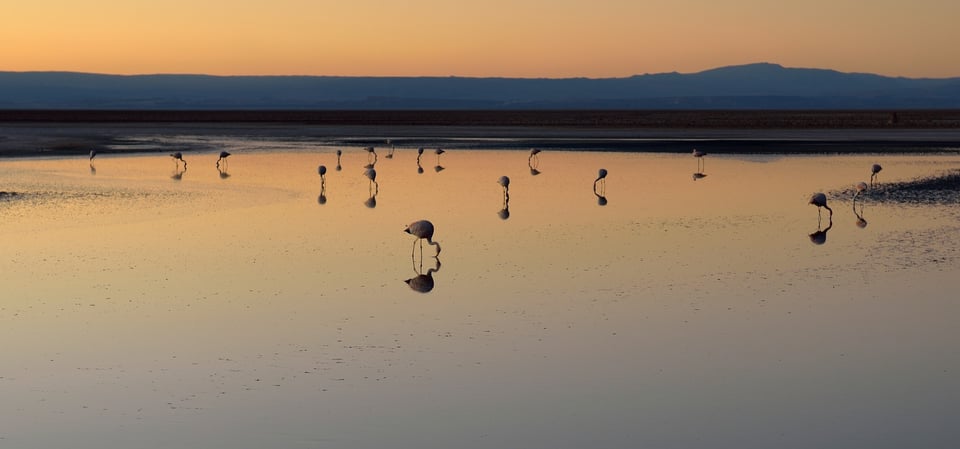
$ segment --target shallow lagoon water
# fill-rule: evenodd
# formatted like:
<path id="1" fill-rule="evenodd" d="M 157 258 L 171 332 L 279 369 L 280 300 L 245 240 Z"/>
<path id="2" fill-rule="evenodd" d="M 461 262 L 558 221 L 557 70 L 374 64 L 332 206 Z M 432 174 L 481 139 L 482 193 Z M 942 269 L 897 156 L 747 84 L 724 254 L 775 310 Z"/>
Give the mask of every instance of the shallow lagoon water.
<path id="1" fill-rule="evenodd" d="M 758 156 L 707 155 L 703 179 L 692 180 L 698 164 L 690 155 L 546 151 L 540 154 L 539 175 L 531 175 L 527 151 L 451 150 L 439 158 L 427 151 L 418 174 L 415 150 L 399 148 L 391 160 L 379 149 L 376 207 L 369 207 L 373 187 L 363 173 L 367 152 L 347 148 L 338 172 L 334 148 L 225 140 L 222 148 L 234 153 L 221 177 L 214 153 L 188 154 L 185 173 L 166 155 L 99 156 L 92 171 L 84 158 L 0 160 L 0 189 L 21 194 L 0 200 L 0 339 L 6 342 L 0 373 L 0 448 L 145 448 L 590 447 L 729 448 L 770 447 L 951 447 L 960 437 L 960 381 L 958 276 L 960 207 L 864 201 L 862 229 L 848 198 L 830 197 L 834 223 L 819 246 L 808 235 L 827 226 L 807 202 L 813 191 L 838 191 L 869 178 L 871 163 L 882 162 L 881 183 L 912 179 L 960 166 L 957 155 Z M 403 229 L 410 221 L 432 219 L 442 251 L 429 293 L 415 291 L 404 281 L 437 267 L 433 246 L 420 249 Z M 607 168 L 606 205 L 600 206 L 592 187 L 598 168 Z M 510 176 L 509 218 L 503 221 L 500 175 Z M 319 164 L 327 165 L 322 205 Z"/>

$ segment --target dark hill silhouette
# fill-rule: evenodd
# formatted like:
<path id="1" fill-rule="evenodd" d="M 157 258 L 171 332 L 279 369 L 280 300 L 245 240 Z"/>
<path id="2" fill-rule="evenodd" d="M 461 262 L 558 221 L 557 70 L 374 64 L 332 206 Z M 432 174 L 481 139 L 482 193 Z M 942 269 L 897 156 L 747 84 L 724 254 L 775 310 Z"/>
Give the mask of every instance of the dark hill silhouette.
<path id="1" fill-rule="evenodd" d="M 147 75 L 125 76 L 62 72 L 0 72 L 0 109 L 144 109 L 148 110 L 315 109 L 319 110 L 504 109 L 877 109 L 903 108 L 922 109 L 960 108 L 960 78 L 915 79 L 817 69 L 787 68 L 775 64 L 761 63 L 719 68 L 691 74 L 669 73 L 640 75 L 624 78 L 582 78 L 548 79 L 439 77 L 232 76 L 182 75 Z"/>

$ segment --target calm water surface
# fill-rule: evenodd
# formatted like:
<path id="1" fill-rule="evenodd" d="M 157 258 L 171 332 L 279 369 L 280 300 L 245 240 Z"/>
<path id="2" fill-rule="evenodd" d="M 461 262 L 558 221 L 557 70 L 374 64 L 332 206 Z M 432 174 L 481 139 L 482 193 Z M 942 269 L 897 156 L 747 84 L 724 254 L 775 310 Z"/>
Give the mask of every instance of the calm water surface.
<path id="1" fill-rule="evenodd" d="M 526 151 L 450 151 L 440 157 L 425 152 L 419 174 L 414 150 L 378 151 L 376 187 L 363 174 L 367 152 L 346 148 L 339 172 L 334 148 L 288 148 L 281 142 L 222 142 L 233 153 L 223 175 L 215 168 L 216 153 L 187 154 L 188 171 L 164 155 L 99 156 L 92 171 L 85 158 L 0 160 L 0 189 L 22 194 L 0 200 L 0 340 L 5 341 L 0 372 L 0 448 L 264 448 L 490 448 L 666 448 L 953 447 L 960 438 L 960 325 L 959 207 L 864 201 L 862 229 L 848 199 L 831 195 L 834 218 L 823 245 L 812 244 L 810 234 L 829 226 L 807 202 L 812 191 L 840 191 L 868 178 L 871 163 L 882 162 L 881 182 L 906 180 L 960 167 L 960 156 L 707 156 L 703 180 L 692 180 L 698 164 L 690 155 L 565 152 L 541 152 L 538 175 L 532 175 Z M 425 244 L 422 254 L 404 226 L 424 217 L 433 221 L 442 253 Z M 592 187 L 598 168 L 608 169 L 603 207 Z M 500 175 L 510 176 L 509 218 L 504 219 Z M 323 192 L 316 167 L 328 167 Z M 420 290 L 404 282 L 419 275 Z"/>

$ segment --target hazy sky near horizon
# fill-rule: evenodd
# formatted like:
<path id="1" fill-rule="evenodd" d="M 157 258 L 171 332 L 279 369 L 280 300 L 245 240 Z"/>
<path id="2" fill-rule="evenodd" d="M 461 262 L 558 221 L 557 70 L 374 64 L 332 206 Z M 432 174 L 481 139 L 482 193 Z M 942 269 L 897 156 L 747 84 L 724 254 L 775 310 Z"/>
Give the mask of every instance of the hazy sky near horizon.
<path id="1" fill-rule="evenodd" d="M 86 0 L 9 1 L 0 17 L 0 71 L 56 70 L 124 74 L 167 73 L 199 73 L 221 75 L 269 75 L 572 77 L 615 77 L 675 71 L 689 73 L 722 66 L 757 62 L 909 77 L 960 77 L 960 28 L 955 23 L 960 14 L 960 2 L 953 0 L 808 0 L 800 2 L 761 0 L 494 0 L 475 1 L 409 0 L 404 2 L 380 0 Z"/>

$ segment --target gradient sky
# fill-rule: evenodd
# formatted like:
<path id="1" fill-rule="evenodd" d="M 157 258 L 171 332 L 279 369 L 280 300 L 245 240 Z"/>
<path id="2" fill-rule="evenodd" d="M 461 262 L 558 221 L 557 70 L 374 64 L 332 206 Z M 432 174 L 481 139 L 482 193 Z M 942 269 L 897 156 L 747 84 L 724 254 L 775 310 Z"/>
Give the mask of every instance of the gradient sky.
<path id="1" fill-rule="evenodd" d="M 543 77 L 616 77 L 673 71 L 694 72 L 721 66 L 772 61 L 789 67 L 810 67 L 914 77 L 960 77 L 960 25 L 960 0 L 812 0 L 789 2 L 770 0 L 406 0 L 160 0 L 33 0 L 5 2 L 0 20 L 0 71 L 58 70 L 123 74 L 166 73 L 199 73 L 225 75 L 464 76 Z"/>

